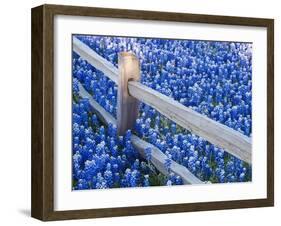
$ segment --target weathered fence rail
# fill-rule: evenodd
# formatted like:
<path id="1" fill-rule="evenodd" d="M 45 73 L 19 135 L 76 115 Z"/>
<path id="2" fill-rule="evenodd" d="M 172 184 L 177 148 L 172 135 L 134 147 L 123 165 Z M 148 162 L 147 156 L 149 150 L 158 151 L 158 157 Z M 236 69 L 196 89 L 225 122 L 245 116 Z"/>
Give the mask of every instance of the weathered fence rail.
<path id="1" fill-rule="evenodd" d="M 119 77 L 119 73 L 124 74 L 123 72 L 124 68 L 121 68 L 119 63 L 119 70 L 112 64 L 100 56 L 85 44 L 73 36 L 73 50 L 112 80 L 118 85 L 122 84 L 122 90 L 118 89 L 118 91 L 126 94 L 122 98 L 117 99 L 122 101 L 127 99 L 127 103 L 135 102 L 130 96 L 149 105 L 171 120 L 195 134 L 200 136 L 213 144 L 225 149 L 225 151 L 250 164 L 252 156 L 251 151 L 251 139 L 237 131 L 236 131 L 201 114 L 181 104 L 173 99 L 162 94 L 142 84 L 137 81 L 139 76 L 135 77 L 132 74 L 138 66 L 134 60 L 134 55 L 127 53 L 125 57 L 131 57 L 131 66 L 135 69 L 129 73 L 129 77 L 124 79 Z M 117 120 L 120 122 L 119 118 L 122 118 L 122 114 Z M 127 71 L 130 71 L 128 65 L 127 66 Z M 130 125 L 128 122 L 121 123 Z M 134 81 L 129 81 L 131 77 Z M 118 110 L 122 113 L 122 108 Z M 138 104 L 134 104 L 135 108 Z M 121 131 L 124 131 L 125 126 Z"/>
<path id="2" fill-rule="evenodd" d="M 184 128 L 195 134 L 200 136 L 208 141 L 213 144 L 223 148 L 228 152 L 242 160 L 246 162 L 251 163 L 251 139 L 244 135 L 238 132 L 199 113 L 195 111 L 190 108 L 186 107 L 178 102 L 138 82 L 129 82 L 128 85 L 129 93 L 141 101 L 149 105 L 157 110 L 162 114 Z"/>
<path id="3" fill-rule="evenodd" d="M 166 158 L 167 158 L 165 154 L 161 152 L 158 148 L 134 135 L 132 135 L 131 140 L 132 144 L 138 151 L 143 158 L 145 158 L 145 149 L 149 147 L 152 149 L 151 156 L 151 162 L 159 171 L 165 175 L 168 175 L 169 173 L 164 165 Z M 111 122 L 112 125 L 117 125 L 117 120 L 109 113 L 94 100 L 90 94 L 86 91 L 81 83 L 79 83 L 79 89 L 78 93 L 81 98 L 87 98 L 89 101 L 92 110 L 99 118 L 104 124 L 108 126 Z M 170 170 L 177 175 L 181 176 L 184 184 L 201 184 L 204 183 L 195 176 L 185 167 L 179 164 L 172 160 Z"/>
<path id="4" fill-rule="evenodd" d="M 97 69 L 101 71 L 109 78 L 117 84 L 118 80 L 118 69 L 111 63 L 99 55 L 89 47 L 82 42 L 78 39 L 74 37 L 73 38 L 73 43 L 72 41 L 73 46 L 73 50 L 89 63 Z"/>

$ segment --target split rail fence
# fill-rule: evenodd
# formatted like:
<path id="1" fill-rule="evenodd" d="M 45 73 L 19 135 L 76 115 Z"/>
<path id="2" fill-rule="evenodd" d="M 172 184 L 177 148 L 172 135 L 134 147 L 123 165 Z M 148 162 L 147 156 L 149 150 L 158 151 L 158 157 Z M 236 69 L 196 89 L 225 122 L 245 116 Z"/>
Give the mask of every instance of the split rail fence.
<path id="1" fill-rule="evenodd" d="M 251 164 L 251 139 L 237 131 L 213 120 L 181 104 L 177 101 L 154 90 L 140 83 L 140 68 L 139 61 L 134 54 L 126 52 L 120 53 L 118 59 L 118 69 L 111 63 L 99 55 L 88 46 L 75 37 L 73 37 L 73 50 L 94 67 L 104 73 L 104 75 L 116 83 L 118 87 L 117 100 L 117 120 L 95 101 L 90 94 L 86 91 L 81 83 L 79 83 L 79 95 L 83 98 L 88 98 L 92 109 L 103 122 L 107 125 L 110 123 L 117 126 L 118 134 L 123 135 L 128 129 L 132 129 L 138 116 L 139 106 L 140 101 L 152 107 L 168 118 L 184 128 L 217 146 L 222 148 L 234 156 L 250 164 Z M 168 173 L 164 165 L 166 156 L 163 152 L 153 145 L 145 141 L 134 135 L 132 135 L 131 141 L 133 145 L 144 158 L 146 156 L 144 151 L 147 147 L 151 147 L 152 151 L 151 162 L 161 173 L 167 175 Z M 182 177 L 184 184 L 197 184 L 204 183 L 195 176 L 185 167 L 172 160 L 171 171 Z"/>

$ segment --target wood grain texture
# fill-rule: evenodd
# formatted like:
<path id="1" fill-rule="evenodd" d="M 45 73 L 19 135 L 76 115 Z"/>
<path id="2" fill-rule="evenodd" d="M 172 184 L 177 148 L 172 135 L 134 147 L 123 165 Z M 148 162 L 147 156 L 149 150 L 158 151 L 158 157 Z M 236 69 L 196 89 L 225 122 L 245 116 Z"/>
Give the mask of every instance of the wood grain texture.
<path id="1" fill-rule="evenodd" d="M 209 15 L 203 14 L 180 13 L 170 12 L 151 11 L 139 10 L 117 9 L 107 8 L 87 7 L 79 6 L 57 5 L 53 5 L 47 4 L 43 6 L 55 14 L 65 15 L 82 16 L 105 17 L 111 18 L 132 19 L 163 21 L 185 22 L 213 24 L 234 25 L 248 26 L 267 27 L 270 22 L 271 24 L 271 19 L 263 18 L 240 17 L 232 16 Z"/>
<path id="2" fill-rule="evenodd" d="M 168 177 L 169 173 L 165 167 L 165 161 L 167 157 L 162 151 L 153 145 L 145 141 L 134 135 L 132 135 L 131 141 L 133 145 L 138 151 L 143 158 L 145 158 L 145 149 L 150 147 L 152 151 L 151 156 L 151 163 L 162 173 Z M 204 184 L 202 181 L 195 176 L 185 167 L 179 164 L 172 160 L 171 162 L 171 166 L 170 170 L 177 175 L 181 176 L 182 179 L 184 184 Z"/>
<path id="3" fill-rule="evenodd" d="M 134 54 L 126 52 L 121 52 L 123 53 L 119 53 L 118 60 L 118 64 L 119 72 L 118 81 L 117 104 L 117 129 L 118 135 L 123 136 L 128 129 L 133 129 L 139 112 L 139 105 L 140 103 L 137 98 L 135 98 L 129 94 L 128 89 L 128 81 L 140 81 L 140 68 L 139 61 Z"/>
<path id="4" fill-rule="evenodd" d="M 179 125 L 193 133 L 200 136 L 208 141 L 213 144 L 225 149 L 228 152 L 240 159 L 249 163 L 251 163 L 251 142 L 250 138 L 230 128 L 207 117 L 203 115 L 198 113 L 190 108 L 186 107 L 178 102 L 169 97 L 158 92 L 138 82 L 130 81 L 128 85 L 129 93 L 141 101 L 149 105 L 157 110 L 162 114 Z"/>
<path id="5" fill-rule="evenodd" d="M 35 218 L 46 221 L 49 220 L 51 215 L 54 211 L 54 189 L 53 185 L 54 171 L 53 147 L 54 142 L 53 138 L 54 130 L 54 117 L 53 113 L 54 109 L 53 100 L 54 91 L 53 68 L 53 17 L 54 15 L 48 7 L 44 6 L 40 6 L 32 9 L 32 55 L 32 137 L 32 179 L 31 183 L 32 191 L 32 200 L 31 215 Z"/>
<path id="6" fill-rule="evenodd" d="M 46 221 L 57 220 L 84 219 L 89 218 L 119 217 L 120 216 L 130 216 L 145 215 L 158 214 L 175 213 L 195 211 L 203 211 L 220 210 L 235 209 L 272 206 L 272 203 L 267 200 L 269 199 L 250 199 L 248 200 L 228 201 L 224 201 L 193 203 L 186 203 L 172 204 L 162 205 L 144 206 L 113 208 L 86 209 L 71 210 L 63 211 L 56 211 L 50 212 L 50 214 Z"/>
<path id="7" fill-rule="evenodd" d="M 43 154 L 43 58 L 43 7 L 41 6 L 32 11 L 32 43 L 31 47 L 32 57 L 32 78 L 31 103 L 31 127 L 32 131 L 31 146 L 31 164 L 32 162 L 31 169 L 32 174 L 31 181 L 31 216 L 39 219 L 43 219 L 43 205 L 44 207 L 43 198 L 43 182 L 44 178 L 43 173 L 43 161 L 44 163 Z"/>
<path id="8" fill-rule="evenodd" d="M 270 205 L 274 206 L 274 20 L 269 20 L 267 26 L 267 198 Z"/>
<path id="9" fill-rule="evenodd" d="M 274 93 L 274 19 L 238 17 L 175 13 L 144 11 L 73 6 L 51 5 L 43 5 L 32 9 L 32 122 L 32 216 L 45 221 L 50 220 L 58 220 L 91 218 L 151 214 L 171 213 L 178 212 L 210 210 L 242 208 L 274 206 Z M 215 24 L 267 27 L 267 41 L 268 45 L 267 58 L 267 104 L 267 198 L 263 199 L 259 199 L 228 201 L 195 203 L 187 203 L 167 205 L 145 206 L 117 208 L 96 209 L 63 211 L 54 211 L 54 190 L 53 181 L 54 177 L 53 138 L 53 111 L 55 110 L 53 106 L 53 90 L 54 82 L 53 78 L 54 74 L 53 69 L 53 55 L 54 45 L 53 41 L 54 33 L 54 15 L 90 16 L 162 21 L 170 21 Z"/>
<path id="10" fill-rule="evenodd" d="M 251 139 L 248 137 L 224 125 L 206 117 L 170 98 L 154 90 L 139 83 L 135 83 L 139 80 L 139 64 L 137 59 L 131 53 L 121 53 L 118 58 L 119 70 L 119 76 L 118 73 L 118 69 L 109 62 L 76 38 L 73 36 L 73 48 L 75 52 L 105 74 L 108 78 L 113 79 L 118 81 L 117 113 L 117 124 L 118 134 L 123 135 L 127 129 L 133 128 L 134 123 L 138 115 L 138 108 L 139 104 L 137 100 L 139 100 L 151 106 L 156 109 L 162 114 L 179 125 L 195 134 L 200 136 L 219 147 L 223 148 L 228 152 L 240 159 L 250 164 L 251 164 Z M 129 88 L 130 94 L 127 92 Z"/>
<path id="11" fill-rule="evenodd" d="M 168 177 L 169 173 L 166 169 L 164 164 L 165 164 L 166 155 L 159 149 L 153 145 L 149 143 L 134 135 L 132 135 L 131 141 L 133 145 L 143 158 L 145 158 L 145 148 L 152 148 L 151 159 L 151 163 L 162 173 Z M 78 83 L 79 89 L 78 93 L 80 97 L 88 99 L 92 110 L 99 118 L 104 124 L 108 126 L 111 122 L 112 125 L 117 125 L 118 121 L 92 98 L 90 94 L 86 91 L 81 83 Z M 179 164 L 172 160 L 171 163 L 171 172 L 182 177 L 184 184 L 203 184 L 203 182 L 195 176 L 185 167 Z"/>

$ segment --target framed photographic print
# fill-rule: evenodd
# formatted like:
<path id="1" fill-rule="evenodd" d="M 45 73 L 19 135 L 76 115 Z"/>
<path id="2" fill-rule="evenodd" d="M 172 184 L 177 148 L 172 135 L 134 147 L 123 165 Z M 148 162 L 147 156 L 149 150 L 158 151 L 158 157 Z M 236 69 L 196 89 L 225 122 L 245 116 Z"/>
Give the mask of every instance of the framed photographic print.
<path id="1" fill-rule="evenodd" d="M 42 220 L 57 220 L 195 211 L 272 206 L 274 201 L 274 19 L 251 18 L 98 8 L 51 5 L 43 5 L 32 9 L 32 216 Z"/>

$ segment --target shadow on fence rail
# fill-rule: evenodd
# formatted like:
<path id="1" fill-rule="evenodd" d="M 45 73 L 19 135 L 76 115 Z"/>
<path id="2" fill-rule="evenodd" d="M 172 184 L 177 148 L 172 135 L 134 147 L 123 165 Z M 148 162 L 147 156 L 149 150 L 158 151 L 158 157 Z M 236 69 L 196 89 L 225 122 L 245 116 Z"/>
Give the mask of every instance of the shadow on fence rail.
<path id="1" fill-rule="evenodd" d="M 252 156 L 251 151 L 251 139 L 237 131 L 211 119 L 181 104 L 177 101 L 154 90 L 144 85 L 139 82 L 140 76 L 140 70 L 139 61 L 133 53 L 124 52 L 119 54 L 118 61 L 118 69 L 111 63 L 99 55 L 85 44 L 75 37 L 73 37 L 73 50 L 89 63 L 97 69 L 101 71 L 110 79 L 116 83 L 118 87 L 117 108 L 117 120 L 102 108 L 86 91 L 81 84 L 79 85 L 81 97 L 88 98 L 93 109 L 105 124 L 111 123 L 117 125 L 118 134 L 121 135 L 127 130 L 133 128 L 133 125 L 138 115 L 140 101 L 154 108 L 162 114 L 179 125 L 215 145 L 222 148 L 226 151 L 238 158 L 250 164 Z M 132 141 L 134 145 L 143 157 L 144 151 L 143 147 L 152 147 L 154 151 L 153 163 L 159 171 L 167 175 L 164 165 L 165 155 L 159 149 L 135 136 L 133 136 Z M 186 184 L 194 184 L 203 183 L 186 168 L 173 161 L 172 168 L 176 174 L 180 175 Z"/>

